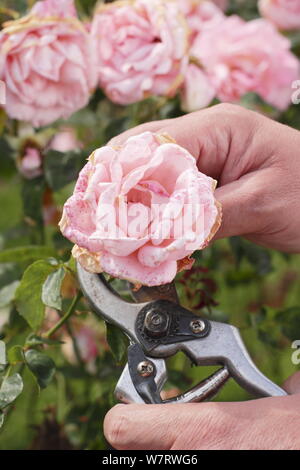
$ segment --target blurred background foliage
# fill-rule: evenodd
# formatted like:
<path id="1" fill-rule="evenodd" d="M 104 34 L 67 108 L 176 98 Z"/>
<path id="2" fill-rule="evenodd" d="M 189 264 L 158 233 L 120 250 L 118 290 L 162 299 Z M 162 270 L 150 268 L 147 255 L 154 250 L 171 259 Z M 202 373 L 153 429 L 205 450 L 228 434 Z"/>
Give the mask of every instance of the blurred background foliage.
<path id="1" fill-rule="evenodd" d="M 126 341 L 119 331 L 94 317 L 78 290 L 74 265 L 70 257 L 71 244 L 60 235 L 57 224 L 63 203 L 71 193 L 78 174 L 90 152 L 124 130 L 143 122 L 179 116 L 181 112 L 178 99 L 152 98 L 125 108 L 114 105 L 98 89 L 88 107 L 75 114 L 64 126 L 72 128 L 82 145 L 82 149 L 64 153 L 48 149 L 43 152 L 43 173 L 30 181 L 22 178 L 16 168 L 22 150 L 29 140 L 39 142 L 56 133 L 62 127 L 60 122 L 38 138 L 30 129 L 23 130 L 23 141 L 15 138 L 20 132 L 19 123 L 8 120 L 0 109 L 0 340 L 0 431 L 0 449 L 105 449 L 106 445 L 102 432 L 102 424 L 105 414 L 114 403 L 113 391 L 126 360 Z M 300 257 L 266 250 L 237 237 L 227 240 L 218 241 L 204 251 L 195 253 L 196 261 L 193 269 L 178 276 L 177 285 L 182 303 L 197 313 L 238 326 L 255 363 L 271 379 L 280 384 L 298 367 L 292 363 L 292 342 L 300 338 Z M 179 354 L 169 360 L 169 380 L 165 389 L 168 396 L 186 390 L 215 369 L 193 367 L 187 358 Z M 288 111 L 281 113 L 260 101 L 257 96 L 250 94 L 243 98 L 241 105 L 257 110 L 298 129 L 300 121 L 300 106 L 291 106 Z M 24 13 L 33 0 L 2 0 L 0 8 L 0 22 Z M 257 16 L 256 1 L 233 0 L 230 4 L 230 13 L 237 13 L 248 20 Z M 250 397 L 231 380 L 218 396 L 217 400 L 243 400 Z M 77 0 L 76 4 L 82 18 L 91 14 L 95 0 Z M 289 34 L 293 42 L 294 51 L 299 52 L 300 42 L 299 33 Z M 56 328 L 62 316 L 66 320 L 61 328 Z M 119 282 L 116 288 L 123 289 L 123 284 Z"/>

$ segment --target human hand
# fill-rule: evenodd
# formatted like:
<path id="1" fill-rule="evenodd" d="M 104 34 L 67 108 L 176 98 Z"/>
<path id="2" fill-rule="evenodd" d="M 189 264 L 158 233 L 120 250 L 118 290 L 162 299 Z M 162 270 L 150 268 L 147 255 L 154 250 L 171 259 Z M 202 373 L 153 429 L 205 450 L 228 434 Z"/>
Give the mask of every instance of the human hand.
<path id="1" fill-rule="evenodd" d="M 299 428 L 300 424 L 300 371 L 287 380 L 284 386 L 291 395 L 283 397 L 275 397 L 249 401 L 232 403 L 213 402 L 207 403 L 151 405 L 117 405 L 107 414 L 104 423 L 104 430 L 107 439 L 114 448 L 120 450 L 189 450 L 204 449 L 215 450 L 242 449 L 246 450 L 279 449 L 300 450 Z"/>
<path id="2" fill-rule="evenodd" d="M 216 197 L 223 206 L 223 223 L 215 238 L 220 238 L 237 235 L 241 235 L 258 244 L 288 252 L 300 252 L 300 132 L 271 120 L 259 114 L 234 105 L 222 104 L 211 108 L 170 120 L 151 122 L 132 129 L 113 139 L 110 143 L 119 144 L 129 137 L 148 130 L 154 132 L 165 132 L 175 139 L 178 144 L 186 148 L 197 160 L 199 170 L 218 180 L 219 186 L 216 192 Z"/>

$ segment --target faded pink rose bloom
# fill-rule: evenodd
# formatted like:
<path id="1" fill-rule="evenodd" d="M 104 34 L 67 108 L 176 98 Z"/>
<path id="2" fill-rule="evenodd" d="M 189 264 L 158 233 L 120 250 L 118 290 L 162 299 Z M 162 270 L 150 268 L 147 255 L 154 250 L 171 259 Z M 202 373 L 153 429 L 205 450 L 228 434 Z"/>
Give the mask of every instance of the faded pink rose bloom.
<path id="1" fill-rule="evenodd" d="M 276 25 L 279 29 L 286 30 L 295 30 L 300 29 L 300 0 L 259 0 L 258 4 L 261 15 L 269 20 Z"/>
<path id="2" fill-rule="evenodd" d="M 88 102 L 90 95 L 97 83 L 97 72 L 90 36 L 76 15 L 73 0 L 45 0 L 36 3 L 30 13 L 26 17 L 6 23 L 0 34 L 0 79 L 5 82 L 7 92 L 5 109 L 10 117 L 32 123 L 36 127 L 47 125 L 60 118 L 68 118 L 71 114 L 85 106 Z"/>
<path id="3" fill-rule="evenodd" d="M 178 270 L 186 269 L 192 266 L 193 261 L 189 258 L 196 249 L 204 248 L 218 229 L 221 219 L 221 209 L 214 197 L 215 180 L 199 172 L 194 158 L 183 148 L 179 146 L 168 136 L 145 133 L 129 138 L 123 146 L 116 148 L 108 145 L 95 151 L 80 174 L 72 197 L 66 202 L 60 226 L 62 233 L 75 244 L 73 255 L 87 271 L 99 273 L 103 271 L 121 279 L 127 279 L 136 284 L 141 284 L 150 286 L 164 284 L 172 281 Z M 186 208 L 194 210 L 188 213 Z"/>
<path id="4" fill-rule="evenodd" d="M 113 102 L 123 105 L 137 102 L 151 95 L 173 96 L 182 83 L 184 70 L 187 63 L 188 29 L 185 21 L 179 10 L 177 3 L 172 1 L 156 0 L 138 0 L 134 2 L 124 0 L 99 7 L 94 17 L 91 29 L 91 33 L 94 39 L 97 58 L 100 84 Z"/>
<path id="5" fill-rule="evenodd" d="M 82 147 L 82 143 L 78 141 L 75 131 L 72 127 L 64 127 L 59 130 L 52 139 L 49 146 L 50 149 L 55 150 L 62 153 L 71 151 L 80 150 Z"/>
<path id="6" fill-rule="evenodd" d="M 33 179 L 39 176 L 43 173 L 42 166 L 42 157 L 41 152 L 37 148 L 27 147 L 24 155 L 21 159 L 18 165 L 20 173 L 27 179 Z"/>
<path id="7" fill-rule="evenodd" d="M 212 0 L 218 7 L 224 11 L 228 8 L 228 0 Z"/>
<path id="8" fill-rule="evenodd" d="M 216 90 L 212 83 L 210 79 L 207 75 L 198 65 L 191 63 L 189 65 L 185 75 L 184 83 L 182 89 L 181 97 L 181 101 L 182 109 L 187 112 L 193 112 L 203 108 L 209 105 L 214 98 L 216 94 Z"/>
<path id="9" fill-rule="evenodd" d="M 223 11 L 210 1 L 206 0 L 177 0 L 181 11 L 185 17 L 187 21 L 190 31 L 190 43 L 192 44 L 197 34 L 201 32 L 205 29 L 210 27 L 216 24 L 224 19 L 224 15 Z"/>
<path id="10" fill-rule="evenodd" d="M 79 351 L 80 357 L 82 361 L 88 364 L 93 362 L 99 355 L 99 344 L 97 336 L 95 330 L 88 326 L 81 325 L 79 326 L 75 325 L 74 339 L 76 340 L 77 346 Z M 73 341 L 69 335 L 66 335 L 62 338 L 64 343 L 61 350 L 70 363 L 75 364 L 77 363 L 77 358 L 74 351 Z"/>
<path id="11" fill-rule="evenodd" d="M 59 18 L 63 18 L 76 17 L 77 15 L 76 9 L 73 0 L 43 0 L 36 2 L 32 8 L 31 13 L 36 15 L 40 17 L 50 17 L 54 15 Z"/>
<path id="12" fill-rule="evenodd" d="M 99 348 L 95 331 L 89 327 L 85 327 L 83 326 L 75 335 L 77 342 L 83 361 L 88 362 L 93 361 L 99 354 Z"/>
<path id="13" fill-rule="evenodd" d="M 191 61 L 185 71 L 183 84 L 181 90 L 181 105 L 183 110 L 187 112 L 192 112 L 208 106 L 216 95 L 216 90 L 208 74 L 201 67 L 194 63 L 194 59 L 191 55 L 190 59 Z M 216 6 L 213 2 L 205 0 L 178 0 L 182 12 L 187 20 L 190 31 L 190 54 L 192 55 L 193 46 L 199 35 L 203 33 L 206 29 L 213 27 L 224 20 L 225 16 L 222 10 Z"/>
<path id="14" fill-rule="evenodd" d="M 268 103 L 281 110 L 285 110 L 291 103 L 291 89 L 293 81 L 299 77 L 299 61 L 290 51 L 290 41 L 279 33 L 271 23 L 263 19 L 246 22 L 237 16 L 231 16 L 214 26 L 205 30 L 197 36 L 190 54 L 195 57 L 210 79 L 217 92 L 217 97 L 222 101 L 236 102 L 244 95 L 249 92 L 255 92 Z"/>

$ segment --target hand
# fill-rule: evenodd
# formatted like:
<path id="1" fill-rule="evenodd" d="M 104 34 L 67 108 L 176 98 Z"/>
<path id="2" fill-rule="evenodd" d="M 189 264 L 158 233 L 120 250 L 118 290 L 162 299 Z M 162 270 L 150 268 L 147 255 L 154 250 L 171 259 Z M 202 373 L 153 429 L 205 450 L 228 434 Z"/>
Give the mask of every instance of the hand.
<path id="1" fill-rule="evenodd" d="M 300 132 L 271 120 L 261 115 L 238 106 L 222 104 L 214 107 L 171 120 L 152 122 L 130 130 L 112 140 L 113 144 L 121 143 L 130 136 L 149 130 L 153 132 L 166 132 L 174 138 L 178 144 L 186 148 L 197 159 L 199 170 L 218 180 L 219 186 L 216 192 L 216 197 L 223 206 L 223 220 L 221 228 L 215 238 L 241 235 L 258 244 L 288 252 L 300 252 Z"/>
<path id="2" fill-rule="evenodd" d="M 230 403 L 213 402 L 175 405 L 117 405 L 107 414 L 104 424 L 104 430 L 107 439 L 115 449 L 124 450 L 156 450 L 235 449 L 259 449 L 274 449 L 300 450 L 299 428 L 300 424 L 300 371 L 287 381 L 285 385 L 286 390 L 294 395 L 284 397 L 266 398 L 244 402 Z"/>

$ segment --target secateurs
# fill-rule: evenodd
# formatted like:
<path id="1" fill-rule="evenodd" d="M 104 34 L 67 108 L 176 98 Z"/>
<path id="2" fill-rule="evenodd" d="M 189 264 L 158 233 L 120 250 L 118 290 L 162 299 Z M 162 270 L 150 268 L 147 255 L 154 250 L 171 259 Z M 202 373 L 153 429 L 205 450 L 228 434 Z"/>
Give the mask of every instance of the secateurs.
<path id="1" fill-rule="evenodd" d="M 143 287 L 133 294 L 136 302 L 131 303 L 123 300 L 106 281 L 102 275 L 88 273 L 78 263 L 78 276 L 83 291 L 95 312 L 108 322 L 122 329 L 129 339 L 128 360 L 116 387 L 115 393 L 118 400 L 125 403 L 181 403 L 202 401 L 212 399 L 231 376 L 241 386 L 255 396 L 283 396 L 287 393 L 261 373 L 252 361 L 247 351 L 237 328 L 228 324 L 212 321 L 204 317 L 199 317 L 179 304 L 174 283 L 156 287 Z M 179 351 L 183 351 L 196 365 L 221 365 L 220 369 L 212 375 L 187 392 L 170 400 L 162 401 L 161 392 L 167 378 L 167 373 L 165 360 Z"/>

